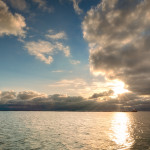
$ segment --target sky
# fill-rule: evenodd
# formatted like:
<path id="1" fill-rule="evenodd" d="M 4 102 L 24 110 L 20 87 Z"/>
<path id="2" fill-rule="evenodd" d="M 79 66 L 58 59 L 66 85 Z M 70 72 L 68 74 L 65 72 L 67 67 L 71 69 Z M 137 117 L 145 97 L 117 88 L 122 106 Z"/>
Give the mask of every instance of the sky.
<path id="1" fill-rule="evenodd" d="M 48 104 L 56 103 L 58 108 L 48 108 L 56 110 L 62 105 L 62 110 L 68 109 L 71 110 L 106 110 L 127 109 L 136 108 L 140 110 L 150 110 L 150 104 L 150 46 L 149 42 L 150 38 L 150 2 L 146 0 L 69 0 L 0 0 L 0 102 L 2 105 L 13 104 L 20 104 L 24 105 L 35 104 Z"/>

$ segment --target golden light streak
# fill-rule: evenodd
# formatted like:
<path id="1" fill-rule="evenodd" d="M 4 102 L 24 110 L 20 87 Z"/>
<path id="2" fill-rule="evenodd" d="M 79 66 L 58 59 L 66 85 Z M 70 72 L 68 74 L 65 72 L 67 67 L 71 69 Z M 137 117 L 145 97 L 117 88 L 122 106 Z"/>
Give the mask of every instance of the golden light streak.
<path id="1" fill-rule="evenodd" d="M 129 116 L 128 117 L 127 113 L 122 113 L 122 112 L 120 113 L 115 113 L 114 117 L 113 117 L 111 130 L 113 131 L 113 135 L 112 133 L 111 138 L 117 145 L 122 147 L 123 148 L 130 148 L 134 141 L 133 137 L 131 135 L 131 124 Z"/>

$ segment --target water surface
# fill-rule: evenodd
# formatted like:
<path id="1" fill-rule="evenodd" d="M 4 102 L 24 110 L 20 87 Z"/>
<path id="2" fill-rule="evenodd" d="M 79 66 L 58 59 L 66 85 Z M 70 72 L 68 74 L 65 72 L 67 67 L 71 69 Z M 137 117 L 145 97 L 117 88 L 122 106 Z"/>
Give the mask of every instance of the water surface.
<path id="1" fill-rule="evenodd" d="M 149 115 L 150 117 L 150 112 L 139 112 L 135 113 L 131 112 L 38 112 L 34 111 L 22 112 L 10 112 L 12 111 L 4 112 L 0 111 L 0 149 L 21 150 L 27 149 L 38 150 L 95 150 L 145 150 L 150 150 L 150 122 Z"/>

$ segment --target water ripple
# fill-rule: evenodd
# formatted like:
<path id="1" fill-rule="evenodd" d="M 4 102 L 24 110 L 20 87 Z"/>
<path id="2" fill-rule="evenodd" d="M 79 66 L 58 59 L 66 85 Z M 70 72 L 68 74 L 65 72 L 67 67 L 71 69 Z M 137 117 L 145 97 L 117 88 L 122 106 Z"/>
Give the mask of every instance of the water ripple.
<path id="1" fill-rule="evenodd" d="M 150 149 L 150 122 L 149 118 L 150 112 L 139 112 L 135 113 L 125 112 L 120 113 L 110 112 L 0 112 L 0 149 L 5 150 L 25 150 L 29 149 L 34 150 L 118 150 L 116 149 L 125 150 L 146 150 Z"/>

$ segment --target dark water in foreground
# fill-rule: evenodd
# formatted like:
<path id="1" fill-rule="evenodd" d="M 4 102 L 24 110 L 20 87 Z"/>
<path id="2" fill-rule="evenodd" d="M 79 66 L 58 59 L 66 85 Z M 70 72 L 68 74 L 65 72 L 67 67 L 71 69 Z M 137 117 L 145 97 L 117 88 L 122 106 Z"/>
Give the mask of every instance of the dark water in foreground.
<path id="1" fill-rule="evenodd" d="M 0 149 L 5 150 L 30 150 L 28 149 L 37 150 L 94 150 L 150 150 L 150 112 L 138 112 L 136 113 L 130 112 L 70 112 L 0 112 Z"/>

